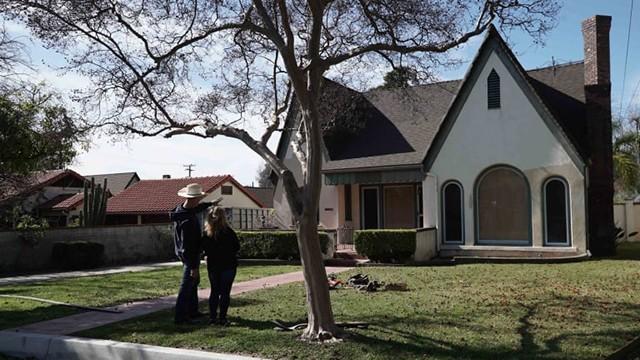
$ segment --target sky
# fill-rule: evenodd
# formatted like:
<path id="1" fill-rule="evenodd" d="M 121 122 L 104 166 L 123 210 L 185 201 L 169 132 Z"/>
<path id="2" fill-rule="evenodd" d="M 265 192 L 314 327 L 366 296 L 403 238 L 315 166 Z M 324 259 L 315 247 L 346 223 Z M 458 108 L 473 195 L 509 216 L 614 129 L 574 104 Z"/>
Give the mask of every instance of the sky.
<path id="1" fill-rule="evenodd" d="M 255 182 L 258 169 L 263 163 L 262 159 L 238 140 L 221 137 L 213 139 L 202 139 L 189 137 L 159 138 L 137 138 L 126 141 L 115 141 L 104 136 L 92 139 L 92 145 L 88 151 L 82 153 L 69 168 L 85 175 L 136 171 L 142 179 L 160 178 L 166 174 L 176 177 L 187 177 L 184 164 L 195 164 L 192 176 L 232 174 L 241 184 L 250 185 Z M 623 80 L 631 0 L 566 0 L 557 20 L 558 24 L 544 39 L 544 45 L 535 45 L 527 34 L 517 32 L 505 34 L 512 49 L 525 69 L 541 67 L 552 65 L 553 58 L 556 64 L 584 59 L 582 38 L 580 22 L 595 14 L 612 15 L 611 42 L 612 109 L 614 115 L 632 110 L 640 110 L 640 30 L 640 1 L 635 1 L 631 25 L 628 60 L 623 98 Z M 64 65 L 64 56 L 45 49 L 21 26 L 9 24 L 9 29 L 15 35 L 26 41 L 31 60 L 37 71 L 33 76 L 38 80 L 45 80 L 48 84 L 62 92 L 83 86 L 84 79 L 74 74 L 64 74 L 55 67 Z M 444 80 L 462 78 L 481 41 L 479 36 L 456 50 L 454 55 L 462 59 L 462 63 L 458 68 L 442 70 L 437 76 Z M 248 129 L 251 134 L 260 134 L 260 124 L 255 124 Z M 273 150 L 277 145 L 278 137 L 276 134 L 269 144 Z"/>

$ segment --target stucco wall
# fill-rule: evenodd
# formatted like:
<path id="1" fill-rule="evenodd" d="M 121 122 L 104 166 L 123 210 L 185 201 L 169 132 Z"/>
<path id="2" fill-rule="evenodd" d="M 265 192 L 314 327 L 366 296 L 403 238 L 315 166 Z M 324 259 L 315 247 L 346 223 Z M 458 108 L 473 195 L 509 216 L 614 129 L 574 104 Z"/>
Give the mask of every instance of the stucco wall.
<path id="1" fill-rule="evenodd" d="M 216 189 L 203 200 L 206 201 L 211 201 L 216 199 L 222 196 L 223 198 L 221 205 L 227 207 L 250 208 L 257 208 L 261 207 L 252 200 L 252 199 L 230 182 L 226 182 L 221 186 Z M 232 195 L 222 195 L 221 191 L 222 186 L 233 186 Z"/>
<path id="2" fill-rule="evenodd" d="M 106 264 L 115 264 L 132 263 L 155 260 L 168 260 L 173 258 L 173 234 L 170 225 L 141 225 L 137 226 L 116 226 L 89 228 L 64 228 L 47 230 L 44 238 L 35 246 L 27 245 L 21 242 L 17 232 L 0 232 L 0 273 L 9 273 L 44 270 L 53 268 L 51 257 L 52 245 L 57 242 L 88 241 L 102 243 L 105 247 L 105 258 Z"/>
<path id="3" fill-rule="evenodd" d="M 338 226 L 339 198 L 340 194 L 337 186 L 329 186 L 324 184 L 324 177 L 321 190 L 319 208 L 319 226 L 325 229 L 336 229 Z M 282 185 L 282 181 L 278 181 L 274 194 L 274 208 L 277 214 L 279 221 L 285 226 L 294 226 L 289 206 Z M 284 160 L 285 164 L 291 171 L 300 185 L 302 181 L 302 173 L 300 165 L 289 144 Z"/>
<path id="4" fill-rule="evenodd" d="M 568 182 L 570 190 L 571 230 L 572 245 L 582 251 L 586 250 L 585 219 L 584 178 L 579 169 L 554 135 L 520 88 L 498 56 L 494 52 L 489 58 L 452 128 L 429 172 L 437 177 L 438 196 L 429 199 L 425 190 L 425 204 L 436 202 L 436 209 L 440 209 L 440 190 L 443 183 L 449 180 L 458 180 L 464 187 L 464 196 L 465 245 L 473 245 L 476 235 L 474 215 L 474 183 L 479 175 L 488 167 L 498 164 L 510 165 L 522 171 L 530 183 L 533 246 L 538 247 L 543 245 L 543 211 L 541 202 L 543 181 L 550 176 L 557 175 L 564 177 Z M 501 87 L 501 108 L 488 110 L 486 80 L 492 68 L 500 75 Z M 438 226 L 440 226 L 440 214 L 436 213 Z"/>

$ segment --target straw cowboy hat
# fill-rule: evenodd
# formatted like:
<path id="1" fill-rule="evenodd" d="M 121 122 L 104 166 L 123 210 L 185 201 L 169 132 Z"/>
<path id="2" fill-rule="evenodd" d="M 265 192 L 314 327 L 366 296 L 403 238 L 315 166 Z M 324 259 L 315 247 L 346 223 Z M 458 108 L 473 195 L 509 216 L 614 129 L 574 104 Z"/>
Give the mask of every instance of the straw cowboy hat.
<path id="1" fill-rule="evenodd" d="M 200 184 L 196 183 L 192 183 L 183 188 L 178 191 L 178 196 L 185 198 L 193 198 L 205 196 L 206 194 L 203 190 L 202 186 Z"/>

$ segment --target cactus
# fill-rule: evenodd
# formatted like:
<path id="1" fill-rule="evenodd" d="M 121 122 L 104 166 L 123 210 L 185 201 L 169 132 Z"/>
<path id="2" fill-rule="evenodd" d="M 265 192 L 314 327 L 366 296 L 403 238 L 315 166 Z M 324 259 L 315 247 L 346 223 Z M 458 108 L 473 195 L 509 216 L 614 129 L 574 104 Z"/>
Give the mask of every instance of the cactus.
<path id="1" fill-rule="evenodd" d="M 82 227 L 101 225 L 105 223 L 106 216 L 107 196 L 107 179 L 104 179 L 103 185 L 98 184 L 96 187 L 94 178 L 92 178 L 90 183 L 86 181 L 84 187 L 83 210 L 80 215 L 80 222 Z"/>

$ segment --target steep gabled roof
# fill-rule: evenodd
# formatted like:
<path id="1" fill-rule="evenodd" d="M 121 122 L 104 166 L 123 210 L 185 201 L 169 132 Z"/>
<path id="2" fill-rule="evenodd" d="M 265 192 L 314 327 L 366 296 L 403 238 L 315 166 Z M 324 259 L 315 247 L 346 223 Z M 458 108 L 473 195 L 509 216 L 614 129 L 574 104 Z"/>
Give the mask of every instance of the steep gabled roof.
<path id="1" fill-rule="evenodd" d="M 365 101 L 373 107 L 377 113 L 392 125 L 402 136 L 413 151 L 393 151 L 366 156 L 332 157 L 332 144 L 325 142 L 329 156 L 323 168 L 323 172 L 365 171 L 376 169 L 397 169 L 420 168 L 429 164 L 428 156 L 433 157 L 446 137 L 450 124 L 445 124 L 445 119 L 453 117 L 454 106 L 462 106 L 466 97 L 463 93 L 470 90 L 475 79 L 471 79 L 490 52 L 496 50 L 519 83 L 544 120 L 577 163 L 583 163 L 588 156 L 588 148 L 584 118 L 584 62 L 575 62 L 525 71 L 495 28 L 491 26 L 464 79 L 433 83 L 402 89 L 377 89 L 362 93 L 328 80 L 332 87 L 343 87 L 342 91 L 332 90 L 331 96 L 323 96 L 321 103 L 331 102 L 330 112 L 323 109 L 323 123 L 336 122 L 336 114 L 358 111 L 372 111 L 369 107 L 356 105 Z M 357 142 L 350 139 L 349 147 L 375 148 L 387 141 L 396 141 L 385 138 L 365 136 L 367 132 L 376 133 L 375 129 L 364 129 Z M 287 130 L 283 134 L 278 145 L 277 156 L 284 159 L 292 131 Z M 284 127 L 291 130 L 296 119 L 297 106 L 291 106 Z M 346 119 L 357 119 L 362 117 L 352 116 Z M 366 123 L 375 126 L 376 122 Z"/>
<path id="2" fill-rule="evenodd" d="M 560 90 L 555 88 L 551 92 L 544 91 L 549 85 L 528 75 L 494 26 L 490 25 L 486 36 L 464 78 L 440 125 L 432 143 L 429 147 L 423 163 L 427 172 L 433 163 L 446 139 L 455 121 L 489 56 L 494 52 L 501 59 L 511 75 L 549 128 L 551 132 L 562 145 L 580 170 L 583 171 L 585 162 L 580 147 L 569 132 L 575 129 L 569 123 L 569 119 L 573 119 L 585 113 L 571 114 L 565 114 L 567 119 L 555 118 L 565 111 L 559 109 L 563 102 L 556 103 L 553 95 L 560 95 L 564 97 L 564 93 Z M 549 80 L 549 73 L 540 73 L 538 78 Z M 584 88 L 577 93 L 582 93 L 584 99 Z M 543 92 L 543 97 L 537 92 Z M 578 98 L 573 98 L 578 102 Z M 563 127 L 562 123 L 566 123 Z"/>
<path id="3" fill-rule="evenodd" d="M 105 178 L 107 181 L 107 187 L 114 195 L 119 193 L 130 186 L 134 183 L 140 180 L 139 175 L 135 172 L 122 172 L 124 173 L 101 174 L 93 175 L 89 175 L 85 178 L 90 181 L 93 177 L 96 184 L 103 184 Z"/>
<path id="4" fill-rule="evenodd" d="M 195 183 L 202 185 L 204 192 L 209 193 L 224 184 L 230 182 L 253 200 L 259 206 L 263 207 L 262 203 L 255 196 L 251 194 L 230 175 L 225 175 L 221 176 L 215 176 L 171 179 L 147 180 L 142 180 L 109 199 L 107 206 L 107 214 L 164 214 L 175 208 L 179 204 L 185 200 L 178 196 L 177 192 L 188 184 Z"/>

